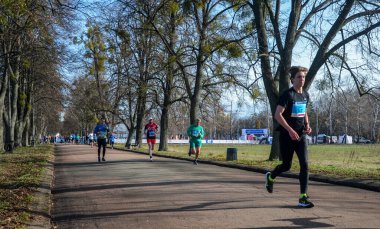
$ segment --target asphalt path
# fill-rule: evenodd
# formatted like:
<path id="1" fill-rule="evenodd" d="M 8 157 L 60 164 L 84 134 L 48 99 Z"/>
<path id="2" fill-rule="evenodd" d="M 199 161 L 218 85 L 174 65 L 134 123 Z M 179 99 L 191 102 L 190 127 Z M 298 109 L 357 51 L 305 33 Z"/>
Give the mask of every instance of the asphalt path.
<path id="1" fill-rule="evenodd" d="M 110 228 L 114 229 L 125 228 L 380 228 L 380 193 L 361 189 L 316 182 L 309 182 L 309 194 L 316 207 L 309 209 L 301 209 L 297 207 L 299 191 L 299 184 L 297 179 L 277 177 L 273 194 L 267 193 L 264 187 L 264 174 L 206 164 L 195 165 L 187 161 L 156 157 L 150 163 L 148 156 L 130 152 L 107 149 L 106 162 L 98 163 L 96 149 L 86 145 L 58 145 L 55 151 L 52 219 L 54 227 L 63 228 Z"/>

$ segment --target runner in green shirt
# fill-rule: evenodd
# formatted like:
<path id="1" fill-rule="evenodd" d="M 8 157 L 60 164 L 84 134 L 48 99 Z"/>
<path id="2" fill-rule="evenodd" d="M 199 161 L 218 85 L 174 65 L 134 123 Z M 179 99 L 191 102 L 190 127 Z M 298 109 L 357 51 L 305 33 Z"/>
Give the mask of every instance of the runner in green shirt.
<path id="1" fill-rule="evenodd" d="M 200 152 L 202 144 L 202 139 L 204 136 L 204 131 L 202 126 L 200 126 L 201 120 L 199 117 L 197 120 L 196 118 L 196 123 L 190 126 L 187 130 L 187 134 L 190 138 L 189 144 L 190 142 L 190 148 L 191 152 L 195 154 L 195 159 L 193 163 L 196 165 L 198 164 L 197 162 Z"/>

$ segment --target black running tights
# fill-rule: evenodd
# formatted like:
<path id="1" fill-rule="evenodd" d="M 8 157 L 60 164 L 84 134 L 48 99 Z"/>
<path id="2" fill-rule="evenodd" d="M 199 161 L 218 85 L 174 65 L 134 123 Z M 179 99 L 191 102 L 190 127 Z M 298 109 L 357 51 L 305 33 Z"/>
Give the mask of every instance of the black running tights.
<path id="1" fill-rule="evenodd" d="M 308 171 L 308 155 L 306 137 L 300 135 L 301 137 L 299 141 L 293 141 L 287 132 L 280 132 L 280 150 L 282 157 L 282 164 L 278 165 L 271 173 L 271 177 L 274 178 L 279 175 L 283 172 L 290 170 L 292 163 L 293 156 L 295 151 L 298 157 L 300 166 L 299 180 L 300 182 L 300 193 L 307 193 L 309 176 Z"/>
<path id="2" fill-rule="evenodd" d="M 103 147 L 103 159 L 105 156 L 107 141 L 106 139 L 97 139 L 98 147 L 98 157 L 100 158 L 101 147 Z"/>

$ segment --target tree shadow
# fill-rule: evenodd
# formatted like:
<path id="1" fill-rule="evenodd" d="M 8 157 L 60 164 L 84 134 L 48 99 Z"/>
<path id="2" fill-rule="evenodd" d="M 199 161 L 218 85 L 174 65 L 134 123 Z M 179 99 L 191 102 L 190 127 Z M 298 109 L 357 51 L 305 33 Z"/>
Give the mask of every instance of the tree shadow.
<path id="1" fill-rule="evenodd" d="M 138 210 L 130 211 L 126 210 L 100 213 L 80 214 L 76 214 L 54 215 L 53 213 L 52 221 L 55 223 L 74 220 L 93 219 L 98 219 L 98 218 L 102 219 L 105 217 L 113 217 L 129 215 L 140 214 L 170 213 L 191 212 L 207 211 L 232 210 L 242 210 L 246 209 L 259 208 L 257 207 L 249 206 L 235 207 L 231 207 L 217 206 L 219 205 L 235 203 L 246 203 L 248 200 L 241 200 L 239 201 L 214 201 L 199 203 L 192 205 L 185 206 L 177 208 L 154 209 L 148 210 Z M 273 208 L 273 206 L 268 206 L 267 208 Z M 280 205 L 279 208 L 283 208 Z"/>
<path id="2" fill-rule="evenodd" d="M 335 225 L 324 223 L 314 221 L 317 220 L 323 219 L 328 217 L 316 217 L 312 218 L 295 218 L 287 219 L 273 220 L 276 221 L 288 222 L 286 221 L 293 222 L 294 226 L 288 226 L 272 227 L 274 226 L 266 227 L 253 227 L 251 228 L 270 229 L 275 229 L 294 228 L 324 228 L 328 227 L 329 228 L 333 228 L 334 226 Z M 247 228 L 238 228 L 241 229 L 249 229 Z"/>
<path id="3" fill-rule="evenodd" d="M 248 185 L 255 184 L 261 184 L 262 182 L 245 181 L 233 180 L 195 180 L 197 181 L 189 180 L 184 180 L 178 181 L 174 181 L 157 182 L 145 183 L 121 184 L 106 184 L 90 186 L 87 185 L 82 187 L 64 188 L 53 188 L 52 190 L 52 194 L 68 193 L 73 192 L 93 191 L 100 190 L 116 189 L 123 188 L 147 187 L 162 186 L 168 186 L 172 185 L 175 186 L 187 184 L 195 184 L 193 183 L 200 184 L 250 184 Z"/>

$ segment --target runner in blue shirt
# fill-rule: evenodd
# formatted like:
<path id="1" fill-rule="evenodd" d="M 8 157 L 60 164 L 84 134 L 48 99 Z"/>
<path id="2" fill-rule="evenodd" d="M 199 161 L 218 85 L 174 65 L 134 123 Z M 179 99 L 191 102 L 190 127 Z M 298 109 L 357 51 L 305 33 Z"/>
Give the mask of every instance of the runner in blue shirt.
<path id="1" fill-rule="evenodd" d="M 116 135 L 113 133 L 111 133 L 110 137 L 109 135 L 110 140 L 110 144 L 112 149 L 114 148 L 115 139 L 117 139 Z"/>
<path id="2" fill-rule="evenodd" d="M 98 151 L 98 162 L 100 162 L 100 155 L 101 147 L 103 147 L 103 152 L 102 161 L 105 161 L 105 156 L 107 141 L 107 137 L 109 132 L 109 128 L 104 117 L 102 117 L 100 121 L 96 126 L 94 130 L 94 135 L 95 133 L 97 137 Z"/>

